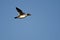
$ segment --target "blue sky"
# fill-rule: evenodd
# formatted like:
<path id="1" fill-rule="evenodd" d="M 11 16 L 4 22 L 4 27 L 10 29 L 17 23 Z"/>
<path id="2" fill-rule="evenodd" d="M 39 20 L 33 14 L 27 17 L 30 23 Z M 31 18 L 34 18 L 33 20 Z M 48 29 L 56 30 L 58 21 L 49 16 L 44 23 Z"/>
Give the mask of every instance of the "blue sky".
<path id="1" fill-rule="evenodd" d="M 60 40 L 60 0 L 0 0 L 0 40 Z M 18 13 L 17 12 L 15 8 L 18 7 L 24 11 L 26 13 L 31 13 L 32 15 L 28 17 L 27 17 L 24 19 L 14 19 L 15 15 L 16 17 Z"/>

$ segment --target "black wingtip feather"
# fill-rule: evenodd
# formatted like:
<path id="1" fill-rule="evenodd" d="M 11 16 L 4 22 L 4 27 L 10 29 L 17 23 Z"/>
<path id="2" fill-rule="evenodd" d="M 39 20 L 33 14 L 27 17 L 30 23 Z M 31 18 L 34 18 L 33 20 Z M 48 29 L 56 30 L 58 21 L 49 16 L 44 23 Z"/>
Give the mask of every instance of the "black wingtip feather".
<path id="1" fill-rule="evenodd" d="M 16 6 L 16 10 L 21 13 L 22 13 L 22 10 L 17 7 Z"/>

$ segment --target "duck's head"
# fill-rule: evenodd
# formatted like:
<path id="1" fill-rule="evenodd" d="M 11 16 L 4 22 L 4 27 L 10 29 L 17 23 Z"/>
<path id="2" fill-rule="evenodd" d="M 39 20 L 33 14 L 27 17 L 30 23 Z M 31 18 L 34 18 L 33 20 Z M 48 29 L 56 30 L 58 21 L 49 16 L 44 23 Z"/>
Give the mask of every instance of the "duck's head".
<path id="1" fill-rule="evenodd" d="M 31 14 L 27 13 L 27 16 L 31 16 Z"/>

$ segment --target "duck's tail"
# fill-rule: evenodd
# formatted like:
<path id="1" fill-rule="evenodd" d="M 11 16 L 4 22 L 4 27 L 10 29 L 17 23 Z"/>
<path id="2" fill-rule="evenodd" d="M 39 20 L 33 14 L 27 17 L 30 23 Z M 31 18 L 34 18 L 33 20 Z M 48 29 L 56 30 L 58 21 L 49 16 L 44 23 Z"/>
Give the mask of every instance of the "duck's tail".
<path id="1" fill-rule="evenodd" d="M 16 19 L 18 17 L 13 17 Z"/>

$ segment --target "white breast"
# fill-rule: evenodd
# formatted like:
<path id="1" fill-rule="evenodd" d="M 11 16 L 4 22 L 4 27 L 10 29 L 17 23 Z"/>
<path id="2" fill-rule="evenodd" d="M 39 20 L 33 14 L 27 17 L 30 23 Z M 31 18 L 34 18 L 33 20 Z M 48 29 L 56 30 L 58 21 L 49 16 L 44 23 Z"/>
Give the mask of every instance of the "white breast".
<path id="1" fill-rule="evenodd" d="M 24 18 L 28 15 L 20 15 L 19 19 L 20 18 Z"/>

